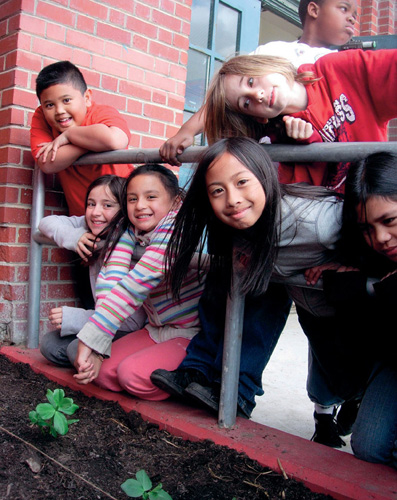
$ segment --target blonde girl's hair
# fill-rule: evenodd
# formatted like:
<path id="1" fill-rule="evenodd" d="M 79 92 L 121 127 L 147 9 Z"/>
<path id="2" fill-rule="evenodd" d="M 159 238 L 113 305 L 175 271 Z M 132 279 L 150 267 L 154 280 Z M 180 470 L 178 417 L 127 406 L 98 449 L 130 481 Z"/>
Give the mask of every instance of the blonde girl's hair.
<path id="1" fill-rule="evenodd" d="M 253 77 L 258 77 L 272 73 L 279 73 L 286 77 L 291 83 L 298 82 L 307 85 L 313 83 L 318 80 L 312 72 L 304 72 L 297 74 L 296 69 L 286 58 L 262 55 L 240 55 L 232 58 L 224 63 L 217 74 L 213 78 L 206 94 L 205 105 L 205 120 L 204 129 L 208 142 L 211 144 L 222 138 L 242 136 L 258 139 L 263 136 L 264 126 L 256 121 L 253 117 L 234 111 L 225 94 L 225 76 L 230 74 Z"/>

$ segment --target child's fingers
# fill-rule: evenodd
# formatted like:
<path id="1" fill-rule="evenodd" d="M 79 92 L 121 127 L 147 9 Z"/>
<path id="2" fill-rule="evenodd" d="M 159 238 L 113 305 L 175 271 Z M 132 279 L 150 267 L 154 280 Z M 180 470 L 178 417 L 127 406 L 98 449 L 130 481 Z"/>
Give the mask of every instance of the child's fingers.
<path id="1" fill-rule="evenodd" d="M 49 318 L 51 324 L 55 327 L 60 330 L 62 326 L 63 311 L 61 306 L 60 308 L 54 308 L 50 311 Z"/>
<path id="2" fill-rule="evenodd" d="M 56 157 L 58 149 L 59 148 L 55 145 L 54 144 L 52 148 L 51 161 L 54 161 Z"/>
<path id="3" fill-rule="evenodd" d="M 81 259 L 85 262 L 88 262 L 88 258 L 82 250 L 78 247 L 77 247 L 76 251 Z"/>
<path id="4" fill-rule="evenodd" d="M 91 371 L 80 373 L 75 374 L 72 376 L 76 379 L 77 383 L 82 384 L 82 385 L 90 383 L 94 378 L 94 373 L 92 369 Z"/>
<path id="5" fill-rule="evenodd" d="M 88 360 L 87 360 L 79 363 L 78 362 L 78 367 L 77 369 L 79 373 L 87 373 L 93 370 L 94 365 L 93 365 L 92 361 Z"/>
<path id="6" fill-rule="evenodd" d="M 88 256 L 89 258 L 92 254 L 92 253 L 91 249 L 86 247 L 82 242 L 79 242 L 77 246 L 76 250 L 78 254 L 84 261 L 88 261 Z"/>
<path id="7" fill-rule="evenodd" d="M 36 159 L 37 159 L 44 154 L 45 154 L 45 160 L 43 156 L 42 160 L 44 163 L 47 155 L 46 150 L 46 148 L 52 143 L 41 143 L 38 145 L 40 148 L 37 154 L 36 155 Z"/>
<path id="8" fill-rule="evenodd" d="M 284 116 L 283 118 L 286 128 L 286 132 L 288 136 L 294 139 L 298 140 L 302 140 L 307 139 L 311 136 L 313 132 L 313 128 L 311 123 L 305 121 L 299 118 L 295 118 L 290 116 Z"/>
<path id="9" fill-rule="evenodd" d="M 41 161 L 45 163 L 47 159 L 48 154 L 47 147 L 43 147 L 40 151 L 38 156 L 41 156 Z"/>
<path id="10" fill-rule="evenodd" d="M 315 285 L 317 282 L 320 276 L 322 271 L 317 268 L 313 268 L 306 270 L 305 273 L 304 273 L 306 281 L 308 285 Z"/>

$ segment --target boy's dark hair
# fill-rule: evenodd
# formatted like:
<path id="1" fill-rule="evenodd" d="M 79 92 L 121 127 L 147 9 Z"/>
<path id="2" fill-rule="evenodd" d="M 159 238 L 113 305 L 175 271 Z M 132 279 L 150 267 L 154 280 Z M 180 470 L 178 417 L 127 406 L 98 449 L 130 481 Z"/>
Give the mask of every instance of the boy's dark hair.
<path id="1" fill-rule="evenodd" d="M 299 4 L 298 11 L 299 16 L 302 26 L 303 28 L 306 20 L 307 12 L 307 11 L 309 3 L 313 2 L 320 6 L 327 0 L 301 0 Z"/>
<path id="2" fill-rule="evenodd" d="M 39 100 L 43 91 L 48 88 L 54 85 L 66 83 L 70 83 L 74 88 L 78 90 L 83 94 L 87 91 L 87 86 L 84 78 L 80 70 L 73 64 L 69 61 L 61 61 L 49 65 L 43 68 L 39 73 L 36 80 L 36 93 Z"/>

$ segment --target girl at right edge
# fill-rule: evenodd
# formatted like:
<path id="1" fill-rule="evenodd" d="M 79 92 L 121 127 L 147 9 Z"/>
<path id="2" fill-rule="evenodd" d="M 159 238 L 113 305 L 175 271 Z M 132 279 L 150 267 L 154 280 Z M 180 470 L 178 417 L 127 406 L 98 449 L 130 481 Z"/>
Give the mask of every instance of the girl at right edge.
<path id="1" fill-rule="evenodd" d="M 345 272 L 327 271 L 324 275 L 324 290 L 340 312 L 346 311 L 356 318 L 355 326 L 360 332 L 357 348 L 365 348 L 370 351 L 373 362 L 372 371 L 367 383 L 355 423 L 352 430 L 351 445 L 355 456 L 366 461 L 385 464 L 397 468 L 397 370 L 395 356 L 394 310 L 396 302 L 397 280 L 397 155 L 388 153 L 375 153 L 352 165 L 347 176 L 343 216 L 342 240 L 346 262 L 360 269 L 360 272 Z M 368 276 L 376 278 L 371 280 Z"/>

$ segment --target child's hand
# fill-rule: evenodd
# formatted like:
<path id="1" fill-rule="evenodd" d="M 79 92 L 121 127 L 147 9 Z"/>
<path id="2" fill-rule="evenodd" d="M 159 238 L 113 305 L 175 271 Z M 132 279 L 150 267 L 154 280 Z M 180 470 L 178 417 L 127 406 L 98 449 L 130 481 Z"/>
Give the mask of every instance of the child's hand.
<path id="1" fill-rule="evenodd" d="M 79 342 L 78 349 L 74 364 L 76 369 L 79 372 L 73 376 L 79 384 L 85 385 L 91 382 L 96 379 L 99 373 L 102 364 L 103 358 L 99 356 L 90 348 L 80 341 Z"/>
<path id="2" fill-rule="evenodd" d="M 83 261 L 88 262 L 88 257 L 92 257 L 92 251 L 96 248 L 96 244 L 94 244 L 96 237 L 92 233 L 88 232 L 82 235 L 77 244 L 76 251 Z"/>
<path id="3" fill-rule="evenodd" d="M 185 149 L 192 145 L 194 141 L 194 137 L 189 133 L 184 133 L 180 131 L 177 134 L 169 139 L 164 143 L 162 145 L 159 150 L 160 155 L 163 161 L 172 165 L 181 166 L 181 164 L 177 158 L 177 155 L 183 153 Z"/>
<path id="4" fill-rule="evenodd" d="M 336 262 L 331 262 L 329 263 L 323 264 L 306 270 L 304 273 L 305 278 L 308 285 L 315 285 L 321 276 L 323 271 L 328 270 L 335 270 L 339 272 L 358 271 L 358 269 L 352 267 L 344 266 Z"/>
<path id="5" fill-rule="evenodd" d="M 284 116 L 283 118 L 286 128 L 286 132 L 288 136 L 296 140 L 302 140 L 309 139 L 313 133 L 313 129 L 312 124 L 303 120 L 299 118 L 295 118 L 290 116 Z"/>
<path id="6" fill-rule="evenodd" d="M 49 318 L 50 322 L 56 329 L 61 330 L 62 326 L 63 310 L 62 306 L 57 308 L 52 308 L 49 314 Z"/>
<path id="7" fill-rule="evenodd" d="M 70 144 L 70 142 L 67 137 L 67 132 L 64 132 L 58 136 L 55 140 L 49 143 L 42 143 L 38 145 L 41 147 L 35 158 L 37 159 L 41 156 L 42 162 L 43 160 L 44 164 L 49 156 L 51 162 L 55 160 L 57 152 L 59 148 L 65 145 Z"/>
<path id="8" fill-rule="evenodd" d="M 397 274 L 397 270 L 395 271 L 393 271 L 384 276 L 381 280 L 382 281 L 386 279 L 395 274 Z"/>

